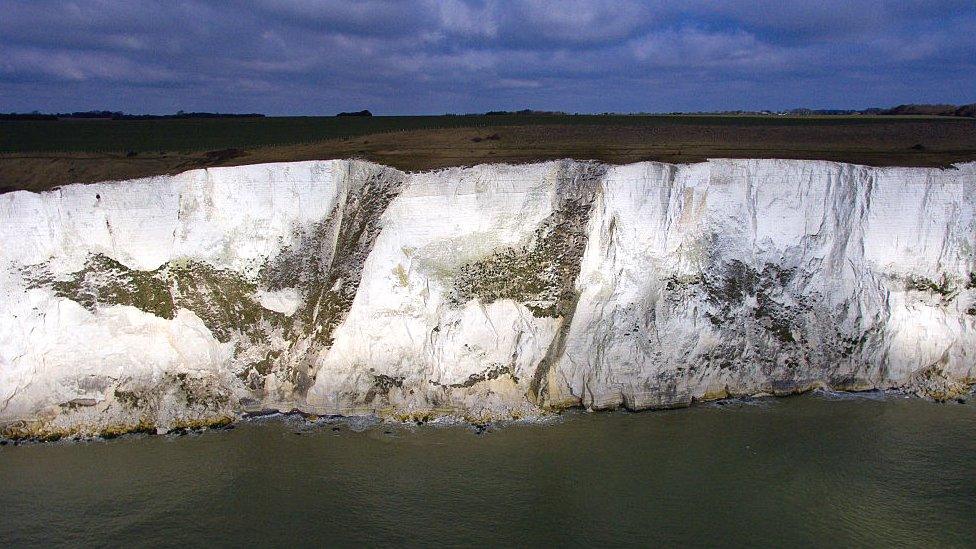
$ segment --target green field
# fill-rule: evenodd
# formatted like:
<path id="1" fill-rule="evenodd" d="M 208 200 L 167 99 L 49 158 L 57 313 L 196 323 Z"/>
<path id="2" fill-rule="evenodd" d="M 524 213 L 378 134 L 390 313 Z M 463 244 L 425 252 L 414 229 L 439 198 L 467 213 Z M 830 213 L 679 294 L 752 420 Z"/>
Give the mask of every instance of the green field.
<path id="1" fill-rule="evenodd" d="M 252 149 L 266 146 L 308 143 L 322 140 L 410 130 L 476 127 L 540 125 L 588 125 L 628 127 L 713 126 L 743 125 L 754 126 L 836 126 L 918 121 L 921 117 L 905 116 L 810 116 L 806 117 L 689 115 L 657 116 L 633 115 L 445 115 L 437 116 L 315 117 L 213 118 L 122 120 L 70 119 L 44 121 L 0 121 L 0 153 L 53 152 L 150 152 L 167 151 L 190 152 L 233 148 Z M 945 124 L 966 123 L 966 119 L 940 118 Z"/>
<path id="2" fill-rule="evenodd" d="M 0 193 L 21 189 L 40 191 L 66 184 L 130 179 L 219 166 L 347 158 L 366 160 L 412 172 L 485 163 L 524 163 L 569 158 L 619 164 L 646 161 L 677 163 L 701 162 L 710 158 L 772 158 L 822 160 L 879 166 L 950 166 L 957 163 L 976 161 L 976 118 L 923 116 L 816 116 L 674 115 L 515 115 L 473 115 L 469 116 L 200 118 L 133 120 L 70 119 L 39 121 L 0 121 Z"/>

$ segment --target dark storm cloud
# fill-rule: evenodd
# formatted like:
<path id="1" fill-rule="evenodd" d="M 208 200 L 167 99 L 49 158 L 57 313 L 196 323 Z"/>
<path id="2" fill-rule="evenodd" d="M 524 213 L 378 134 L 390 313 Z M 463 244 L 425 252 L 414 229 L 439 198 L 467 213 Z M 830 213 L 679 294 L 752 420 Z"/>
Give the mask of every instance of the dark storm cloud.
<path id="1" fill-rule="evenodd" d="M 116 1 L 60 2 L 0 0 L 0 111 L 110 109 L 134 112 L 171 112 L 179 109 L 311 114 L 366 107 L 382 113 L 468 112 L 527 107 L 585 112 L 608 111 L 714 110 L 735 108 L 858 107 L 908 102 L 972 102 L 976 81 L 976 8 L 971 0 L 896 2 L 838 1 L 595 1 L 424 1 L 414 2 L 306 0 L 120 2 Z"/>

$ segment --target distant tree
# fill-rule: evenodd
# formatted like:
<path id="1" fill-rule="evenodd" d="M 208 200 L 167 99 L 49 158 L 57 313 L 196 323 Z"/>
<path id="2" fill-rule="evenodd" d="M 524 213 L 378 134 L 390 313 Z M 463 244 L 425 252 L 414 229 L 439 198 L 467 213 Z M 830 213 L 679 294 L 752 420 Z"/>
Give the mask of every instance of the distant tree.
<path id="1" fill-rule="evenodd" d="M 972 103 L 974 104 L 963 105 L 957 108 L 955 112 L 955 116 L 972 117 L 976 117 L 976 103 Z"/>
<path id="2" fill-rule="evenodd" d="M 340 112 L 335 116 L 342 117 L 371 117 L 372 113 L 368 110 L 361 110 L 363 111 L 349 112 Z"/>

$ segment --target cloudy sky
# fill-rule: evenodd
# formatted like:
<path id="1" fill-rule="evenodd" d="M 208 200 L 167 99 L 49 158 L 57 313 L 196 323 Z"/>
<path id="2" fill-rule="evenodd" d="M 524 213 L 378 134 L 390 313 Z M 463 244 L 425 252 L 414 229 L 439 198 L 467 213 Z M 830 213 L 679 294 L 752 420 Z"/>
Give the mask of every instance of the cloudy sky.
<path id="1" fill-rule="evenodd" d="M 588 112 L 682 111 L 805 107 L 855 108 L 913 102 L 976 102 L 976 3 L 972 0 L 909 0 L 893 1 L 829 0 L 537 1 L 452 0 L 411 2 L 306 0 L 200 1 L 81 1 L 69 2 L 0 0 L 0 112 L 104 109 L 156 113 L 185 111 L 260 112 L 271 114 L 331 114 L 341 110 L 368 108 L 379 114 L 417 114 L 527 108 Z"/>

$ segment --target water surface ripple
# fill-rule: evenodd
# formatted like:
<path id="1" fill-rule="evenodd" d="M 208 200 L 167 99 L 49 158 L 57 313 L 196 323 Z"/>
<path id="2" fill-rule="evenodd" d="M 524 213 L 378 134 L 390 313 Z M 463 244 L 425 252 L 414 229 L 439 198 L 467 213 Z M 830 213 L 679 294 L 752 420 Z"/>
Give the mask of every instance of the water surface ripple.
<path id="1" fill-rule="evenodd" d="M 180 437 L 129 437 L 113 441 L 0 447 L 0 544 L 307 545 L 612 545 L 781 546 L 976 545 L 976 405 L 937 404 L 916 399 L 834 398 L 809 396 L 647 413 L 573 413 L 555 422 L 504 426 L 478 434 L 466 427 L 360 427 L 353 424 L 308 425 L 298 420 L 252 421 L 227 431 Z"/>

